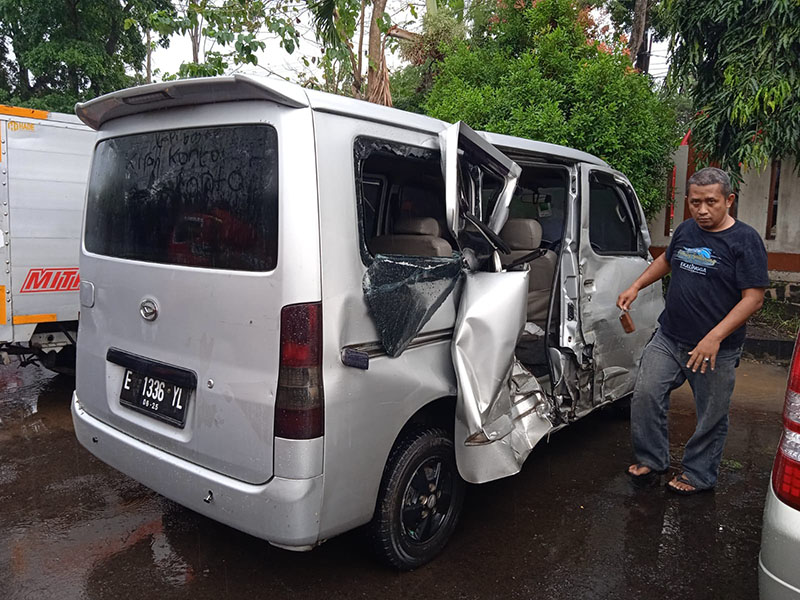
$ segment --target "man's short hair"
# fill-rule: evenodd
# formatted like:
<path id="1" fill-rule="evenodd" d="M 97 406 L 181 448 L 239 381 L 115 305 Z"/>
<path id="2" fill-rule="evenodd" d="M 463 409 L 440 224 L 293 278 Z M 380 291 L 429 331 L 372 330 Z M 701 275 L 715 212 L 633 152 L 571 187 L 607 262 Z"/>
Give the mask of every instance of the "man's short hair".
<path id="1" fill-rule="evenodd" d="M 732 192 L 732 188 L 730 178 L 726 172 L 716 167 L 706 167 L 694 173 L 687 181 L 687 196 L 690 185 L 694 185 L 703 186 L 719 184 L 724 198 L 727 198 Z"/>

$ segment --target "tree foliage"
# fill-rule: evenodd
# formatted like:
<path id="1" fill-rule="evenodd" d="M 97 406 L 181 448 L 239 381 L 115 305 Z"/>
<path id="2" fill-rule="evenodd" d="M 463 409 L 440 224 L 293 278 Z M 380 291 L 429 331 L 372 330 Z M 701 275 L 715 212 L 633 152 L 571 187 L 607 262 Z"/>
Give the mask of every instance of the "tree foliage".
<path id="1" fill-rule="evenodd" d="M 139 23 L 150 13 L 168 4 L 166 0 L 0 0 L 0 102 L 38 108 L 71 112 L 75 102 L 131 85 L 138 81 L 146 51 L 141 28 L 124 26 L 127 18 Z"/>
<path id="2" fill-rule="evenodd" d="M 653 90 L 651 79 L 633 70 L 627 48 L 618 40 L 598 37 L 586 6 L 572 0 L 517 0 L 513 6 L 501 4 L 499 11 L 492 0 L 473 4 L 473 31 L 471 41 L 457 45 L 445 59 L 425 104 L 426 111 L 433 116 L 449 121 L 463 120 L 473 127 L 574 147 L 601 157 L 630 178 L 648 214 L 652 214 L 665 201 L 664 185 L 672 151 L 679 140 L 673 104 Z"/>
<path id="3" fill-rule="evenodd" d="M 468 30 L 460 11 L 446 6 L 433 12 L 429 11 L 422 17 L 422 34 L 400 44 L 400 55 L 410 63 L 390 76 L 391 93 L 395 107 L 414 112 L 424 112 L 423 105 L 437 75 L 441 64 L 450 48 L 461 42 L 467 37 Z"/>
<path id="4" fill-rule="evenodd" d="M 715 0 L 700 0 L 691 3 L 675 0 L 665 0 L 666 18 L 672 34 L 672 60 L 670 84 L 686 89 L 698 111 L 691 124 L 693 143 L 707 161 L 715 161 L 732 173 L 738 173 L 741 168 L 761 167 L 772 159 L 800 155 L 800 3 L 796 0 L 758 0 L 719 2 Z"/>
<path id="5" fill-rule="evenodd" d="M 293 53 L 298 43 L 299 35 L 295 26 L 299 6 L 276 0 L 194 0 L 187 3 L 182 2 L 170 3 L 168 7 L 154 12 L 148 16 L 146 25 L 166 40 L 175 35 L 188 35 L 192 45 L 192 59 L 183 61 L 176 74 L 166 74 L 165 79 L 211 76 L 224 74 L 232 65 L 249 64 L 256 65 L 258 61 L 256 53 L 265 49 L 266 43 L 257 36 L 262 31 L 277 37 L 281 45 L 289 54 Z"/>

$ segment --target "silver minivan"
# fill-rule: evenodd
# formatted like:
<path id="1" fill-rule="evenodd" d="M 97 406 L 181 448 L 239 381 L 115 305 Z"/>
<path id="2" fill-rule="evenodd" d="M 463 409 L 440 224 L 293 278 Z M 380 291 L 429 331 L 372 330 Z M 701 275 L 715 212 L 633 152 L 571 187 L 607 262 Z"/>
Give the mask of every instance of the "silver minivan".
<path id="1" fill-rule="evenodd" d="M 87 196 L 81 257 L 81 311 L 76 389 L 71 410 L 79 442 L 103 461 L 184 506 L 286 549 L 304 550 L 363 524 L 379 557 L 401 570 L 421 566 L 442 550 L 457 523 L 467 482 L 480 483 L 515 474 L 538 440 L 590 412 L 631 394 L 642 348 L 651 335 L 663 304 L 657 285 L 643 290 L 631 313 L 637 328 L 623 333 L 615 296 L 647 266 L 649 241 L 644 215 L 628 179 L 594 156 L 568 148 L 490 133 L 271 80 L 238 75 L 154 84 L 116 92 L 77 106 L 78 117 L 98 131 Z"/>

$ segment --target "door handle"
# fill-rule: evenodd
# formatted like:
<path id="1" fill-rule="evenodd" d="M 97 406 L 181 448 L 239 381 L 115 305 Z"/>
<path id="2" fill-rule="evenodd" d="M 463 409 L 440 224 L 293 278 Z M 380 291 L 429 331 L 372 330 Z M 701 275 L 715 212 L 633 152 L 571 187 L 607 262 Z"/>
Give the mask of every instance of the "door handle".
<path id="1" fill-rule="evenodd" d="M 592 279 L 585 279 L 584 282 L 584 287 L 594 286 L 594 280 Z"/>

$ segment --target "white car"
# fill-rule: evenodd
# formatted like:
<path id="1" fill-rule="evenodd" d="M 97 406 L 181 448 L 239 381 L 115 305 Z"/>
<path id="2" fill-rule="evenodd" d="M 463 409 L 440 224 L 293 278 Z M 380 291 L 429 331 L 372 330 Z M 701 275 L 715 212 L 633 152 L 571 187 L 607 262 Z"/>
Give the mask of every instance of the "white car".
<path id="1" fill-rule="evenodd" d="M 776 455 L 764 513 L 761 549 L 759 559 L 759 587 L 761 600 L 800 600 L 800 571 L 797 560 L 800 549 L 800 331 L 794 350 L 787 387 L 783 417 L 784 429 Z"/>

